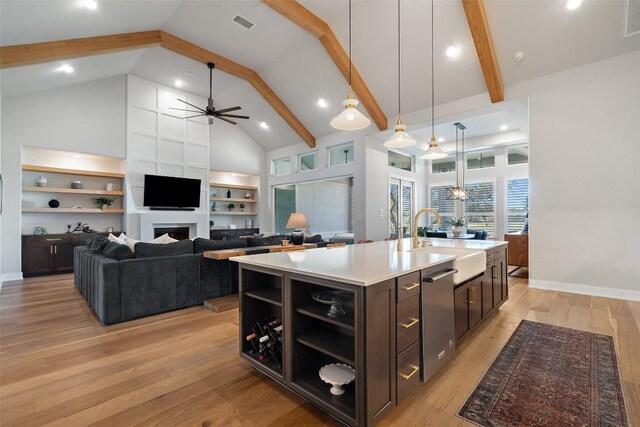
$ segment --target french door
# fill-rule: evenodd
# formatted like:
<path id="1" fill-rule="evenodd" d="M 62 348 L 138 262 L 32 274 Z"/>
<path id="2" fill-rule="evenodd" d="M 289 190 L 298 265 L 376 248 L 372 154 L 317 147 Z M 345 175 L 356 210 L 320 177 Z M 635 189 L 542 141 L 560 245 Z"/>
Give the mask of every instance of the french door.
<path id="1" fill-rule="evenodd" d="M 398 237 L 398 228 L 401 227 L 403 237 L 410 237 L 413 223 L 414 203 L 414 182 L 397 178 L 389 178 L 389 237 Z"/>

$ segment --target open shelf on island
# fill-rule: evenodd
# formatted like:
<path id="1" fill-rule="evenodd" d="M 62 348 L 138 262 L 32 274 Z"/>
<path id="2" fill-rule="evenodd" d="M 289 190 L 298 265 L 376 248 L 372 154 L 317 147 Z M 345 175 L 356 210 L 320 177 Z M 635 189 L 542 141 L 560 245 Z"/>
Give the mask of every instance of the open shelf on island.
<path id="1" fill-rule="evenodd" d="M 121 196 L 125 195 L 123 191 L 111 191 L 92 189 L 81 189 L 63 188 L 41 187 L 30 187 L 26 186 L 22 188 L 22 191 L 27 192 L 40 192 L 45 193 L 68 194 L 81 194 L 98 195 Z"/>
<path id="2" fill-rule="evenodd" d="M 22 213 L 66 213 L 89 214 L 120 214 L 124 213 L 124 209 L 106 209 L 102 210 L 97 208 L 22 208 Z"/>
<path id="3" fill-rule="evenodd" d="M 242 354 L 246 357 L 254 361 L 259 365 L 268 369 L 272 374 L 282 378 L 282 366 L 278 366 L 278 365 L 273 359 L 269 358 L 263 360 L 259 360 L 259 357 L 255 354 L 250 351 L 252 350 L 244 350 Z"/>
<path id="4" fill-rule="evenodd" d="M 350 336 L 326 329 L 318 328 L 314 330 L 306 332 L 296 337 L 297 342 L 321 352 L 342 362 L 350 365 L 354 365 L 354 338 Z"/>
<path id="5" fill-rule="evenodd" d="M 328 306 L 316 304 L 314 305 L 310 304 L 298 307 L 294 310 L 298 313 L 332 324 L 342 327 L 348 330 L 354 330 L 353 311 L 346 311 L 345 315 L 341 317 L 333 318 L 327 316 Z"/>
<path id="6" fill-rule="evenodd" d="M 282 299 L 281 290 L 273 288 L 264 288 L 262 289 L 257 289 L 250 291 L 245 291 L 245 295 L 249 297 L 273 304 L 282 306 Z"/>

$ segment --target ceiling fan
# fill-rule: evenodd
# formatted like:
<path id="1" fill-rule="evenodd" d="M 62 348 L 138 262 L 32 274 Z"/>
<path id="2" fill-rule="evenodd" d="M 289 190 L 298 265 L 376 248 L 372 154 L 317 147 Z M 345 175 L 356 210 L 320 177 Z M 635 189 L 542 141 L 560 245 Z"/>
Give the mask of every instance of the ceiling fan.
<path id="1" fill-rule="evenodd" d="M 243 119 L 249 119 L 249 116 L 237 115 L 226 113 L 242 109 L 238 106 L 217 110 L 216 110 L 213 103 L 212 94 L 212 72 L 215 67 L 214 63 L 209 62 L 207 65 L 210 71 L 210 92 L 207 105 L 204 109 L 180 99 L 176 99 L 190 107 L 195 108 L 195 110 L 169 107 L 169 109 L 182 111 L 189 113 L 199 113 L 191 116 L 181 117 L 184 119 L 206 116 L 210 125 L 213 124 L 213 119 L 216 118 L 235 125 L 238 123 L 228 118 Z"/>

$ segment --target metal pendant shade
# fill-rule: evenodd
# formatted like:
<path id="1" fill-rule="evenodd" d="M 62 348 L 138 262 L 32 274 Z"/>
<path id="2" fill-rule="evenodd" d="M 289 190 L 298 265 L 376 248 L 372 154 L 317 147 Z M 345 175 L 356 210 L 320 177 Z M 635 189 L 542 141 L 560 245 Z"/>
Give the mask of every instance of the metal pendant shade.
<path id="1" fill-rule="evenodd" d="M 400 49 L 401 45 L 400 28 L 401 30 L 400 13 L 400 0 L 397 0 L 398 37 L 397 39 L 398 45 L 398 112 L 398 116 L 397 123 L 394 129 L 394 132 L 388 140 L 384 144 L 385 147 L 390 148 L 402 148 L 414 145 L 416 142 L 406 131 L 406 127 L 401 120 L 401 51 Z"/>
<path id="2" fill-rule="evenodd" d="M 352 9 L 351 0 L 349 0 L 349 90 L 347 99 L 343 101 L 344 110 L 331 120 L 330 125 L 335 129 L 348 131 L 364 129 L 370 125 L 371 121 L 363 114 L 357 110 L 358 102 L 353 96 L 351 85 L 352 85 L 352 61 L 351 57 L 352 45 L 351 39 L 352 35 L 351 27 L 352 23 L 351 14 Z"/>
<path id="3" fill-rule="evenodd" d="M 448 188 L 447 200 L 473 201 L 469 190 L 465 189 L 464 175 L 465 165 L 465 158 L 464 139 L 466 127 L 459 122 L 454 124 L 456 128 L 456 164 L 459 164 L 458 159 L 460 155 L 462 159 L 461 173 L 457 172 L 459 168 L 456 168 L 456 186 Z M 459 135 L 460 130 L 462 133 L 462 149 L 458 151 Z M 461 180 L 459 179 L 461 174 Z"/>

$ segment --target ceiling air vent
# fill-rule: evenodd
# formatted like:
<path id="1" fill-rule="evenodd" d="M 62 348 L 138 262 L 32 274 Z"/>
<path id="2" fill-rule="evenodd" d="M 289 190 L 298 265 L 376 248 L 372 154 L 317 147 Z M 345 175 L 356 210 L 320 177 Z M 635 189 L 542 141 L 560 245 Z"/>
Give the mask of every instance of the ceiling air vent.
<path id="1" fill-rule="evenodd" d="M 640 34 L 640 0 L 627 0 L 625 6 L 625 26 L 624 37 L 628 37 Z"/>
<path id="2" fill-rule="evenodd" d="M 252 28 L 255 24 L 253 23 L 239 15 L 236 15 L 233 21 L 240 25 L 248 30 Z"/>

